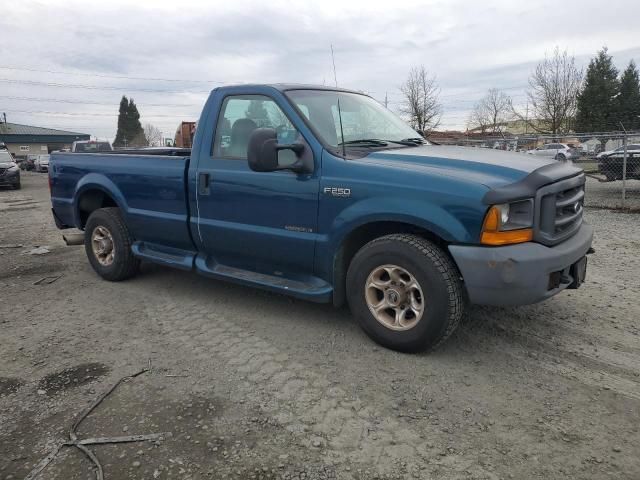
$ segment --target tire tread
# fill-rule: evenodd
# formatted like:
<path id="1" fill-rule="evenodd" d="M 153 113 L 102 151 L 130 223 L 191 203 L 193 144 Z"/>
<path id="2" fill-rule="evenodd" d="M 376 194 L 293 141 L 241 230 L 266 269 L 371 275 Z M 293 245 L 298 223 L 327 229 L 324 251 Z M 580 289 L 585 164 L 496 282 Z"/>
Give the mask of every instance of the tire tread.
<path id="1" fill-rule="evenodd" d="M 464 314 L 466 301 L 460 274 L 456 265 L 441 249 L 432 242 L 416 234 L 402 233 L 395 233 L 376 238 L 362 247 L 352 260 L 352 264 L 357 260 L 358 256 L 365 253 L 368 249 L 385 242 L 401 242 L 411 247 L 422 255 L 428 258 L 442 276 L 448 293 L 449 306 L 448 311 L 449 313 L 444 325 L 438 335 L 424 350 L 430 351 L 434 350 L 447 340 L 460 324 Z"/>
<path id="2" fill-rule="evenodd" d="M 106 275 L 98 271 L 99 274 L 104 278 L 111 281 L 120 281 L 133 277 L 139 270 L 140 260 L 135 257 L 132 252 L 131 247 L 134 241 L 120 213 L 120 209 L 116 207 L 105 207 L 94 211 L 89 218 L 87 222 L 88 227 L 94 215 L 105 215 L 114 223 L 119 232 L 122 239 L 123 245 L 118 245 L 123 252 L 122 256 L 116 256 L 114 261 L 116 264 L 114 271 Z M 85 243 L 90 242 L 90 228 L 87 228 Z M 87 255 L 93 255 L 88 251 L 91 247 L 87 243 Z"/>

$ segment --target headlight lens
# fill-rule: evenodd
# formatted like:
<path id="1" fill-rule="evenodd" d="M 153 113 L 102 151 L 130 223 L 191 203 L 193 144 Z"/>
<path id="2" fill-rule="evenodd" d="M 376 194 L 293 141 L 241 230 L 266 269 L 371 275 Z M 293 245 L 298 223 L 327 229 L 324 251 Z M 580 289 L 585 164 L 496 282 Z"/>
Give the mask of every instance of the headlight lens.
<path id="1" fill-rule="evenodd" d="M 524 228 L 531 228 L 533 225 L 534 204 L 532 199 L 526 199 L 528 200 L 519 201 L 507 204 L 495 205 L 501 211 L 500 219 L 501 221 L 499 230 L 503 231 Z"/>
<path id="2" fill-rule="evenodd" d="M 8 171 L 15 171 L 19 170 L 19 169 L 18 165 L 14 165 L 10 167 L 9 166 Z"/>
<path id="3" fill-rule="evenodd" d="M 534 205 L 533 198 L 504 204 L 494 205 L 490 207 L 485 217 L 482 229 L 481 238 L 481 243 L 489 245 L 502 245 L 525 242 L 533 239 L 533 228 Z"/>

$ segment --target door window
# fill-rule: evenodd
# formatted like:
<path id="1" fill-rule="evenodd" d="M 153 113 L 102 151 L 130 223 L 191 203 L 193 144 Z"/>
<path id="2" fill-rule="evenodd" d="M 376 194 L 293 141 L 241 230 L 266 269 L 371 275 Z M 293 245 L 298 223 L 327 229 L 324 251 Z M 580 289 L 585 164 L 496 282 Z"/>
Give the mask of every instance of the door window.
<path id="1" fill-rule="evenodd" d="M 287 144 L 294 143 L 298 136 L 298 132 L 273 99 L 259 95 L 239 95 L 226 97 L 223 103 L 216 128 L 213 150 L 213 156 L 219 158 L 229 158 L 247 160 L 247 148 L 251 134 L 258 128 L 272 128 L 276 130 L 279 144 Z M 286 150 L 279 152 L 286 155 Z"/>

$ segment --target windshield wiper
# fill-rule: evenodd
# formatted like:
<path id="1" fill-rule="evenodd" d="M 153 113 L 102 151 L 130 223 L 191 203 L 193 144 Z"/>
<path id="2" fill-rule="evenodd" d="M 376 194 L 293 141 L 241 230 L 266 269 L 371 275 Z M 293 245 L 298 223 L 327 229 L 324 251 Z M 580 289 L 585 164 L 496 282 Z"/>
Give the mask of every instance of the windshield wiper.
<path id="1" fill-rule="evenodd" d="M 344 145 L 364 145 L 383 146 L 387 146 L 389 141 L 377 139 L 358 139 L 356 140 L 351 140 L 342 142 L 338 144 L 339 146 Z"/>
<path id="2" fill-rule="evenodd" d="M 384 140 L 391 142 L 406 145 L 413 146 L 418 145 L 422 145 L 426 143 L 424 139 L 420 137 L 416 137 L 412 138 L 408 138 L 400 140 Z"/>

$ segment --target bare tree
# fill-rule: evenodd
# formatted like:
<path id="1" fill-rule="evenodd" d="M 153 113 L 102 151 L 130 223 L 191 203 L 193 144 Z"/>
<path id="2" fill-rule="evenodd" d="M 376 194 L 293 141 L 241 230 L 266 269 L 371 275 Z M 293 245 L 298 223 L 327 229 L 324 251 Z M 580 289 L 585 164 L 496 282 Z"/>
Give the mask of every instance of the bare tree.
<path id="1" fill-rule="evenodd" d="M 407 79 L 400 89 L 405 98 L 400 112 L 407 116 L 412 126 L 423 135 L 436 128 L 440 122 L 442 111 L 442 107 L 439 101 L 439 96 L 440 90 L 436 82 L 436 78 L 428 73 L 424 66 L 419 67 L 413 67 L 410 71 Z"/>
<path id="2" fill-rule="evenodd" d="M 577 99 L 582 81 L 583 74 L 582 69 L 577 68 L 574 57 L 569 55 L 566 50 L 562 52 L 556 46 L 553 55 L 549 56 L 545 55 L 545 59 L 539 64 L 531 75 L 529 81 L 530 88 L 527 94 L 530 108 L 525 116 L 515 108 L 513 110 L 517 117 L 523 120 L 537 132 L 544 133 L 558 134 L 569 130 L 576 113 Z"/>
<path id="3" fill-rule="evenodd" d="M 146 139 L 147 146 L 162 146 L 163 144 L 162 131 L 161 133 L 160 129 L 149 123 L 145 124 L 143 129 L 144 131 L 144 136 Z"/>
<path id="4" fill-rule="evenodd" d="M 486 95 L 474 107 L 469 118 L 468 124 L 471 129 L 478 129 L 483 133 L 498 133 L 502 131 L 507 123 L 512 117 L 511 105 L 512 103 L 510 97 L 503 92 L 497 89 L 490 89 Z"/>

